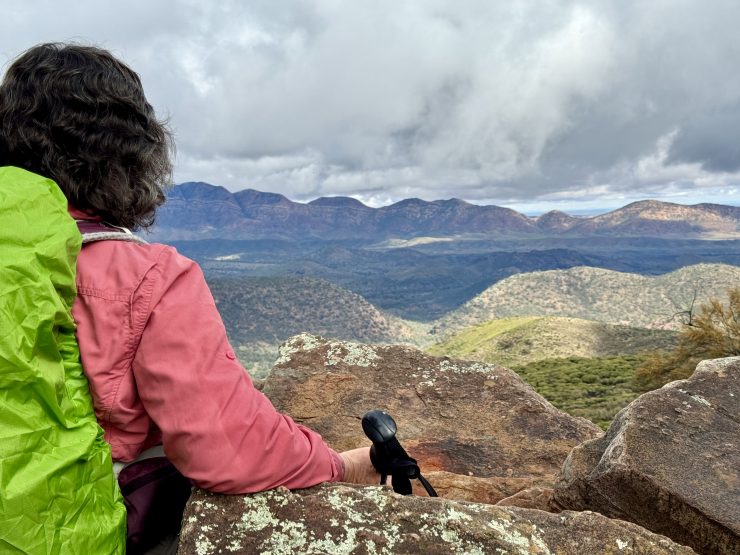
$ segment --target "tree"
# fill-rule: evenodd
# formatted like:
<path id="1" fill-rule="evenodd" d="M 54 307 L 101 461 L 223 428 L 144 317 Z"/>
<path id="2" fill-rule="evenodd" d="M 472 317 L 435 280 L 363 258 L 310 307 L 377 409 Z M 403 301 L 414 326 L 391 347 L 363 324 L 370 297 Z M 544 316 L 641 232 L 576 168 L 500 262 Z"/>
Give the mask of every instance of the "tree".
<path id="1" fill-rule="evenodd" d="M 714 298 L 700 307 L 697 313 L 691 310 L 691 317 L 685 323 L 676 348 L 670 352 L 657 352 L 642 366 L 635 371 L 638 383 L 646 389 L 659 387 L 670 381 L 690 377 L 699 361 L 707 359 L 740 355 L 740 286 L 728 289 L 728 298 L 726 303 Z"/>
<path id="2" fill-rule="evenodd" d="M 690 302 L 686 308 L 679 308 L 679 304 L 673 301 L 674 307 L 677 309 L 668 321 L 672 321 L 678 317 L 684 325 L 693 326 L 693 319 L 695 312 L 695 307 L 698 294 L 698 290 L 695 286 L 693 290 L 693 294 Z"/>

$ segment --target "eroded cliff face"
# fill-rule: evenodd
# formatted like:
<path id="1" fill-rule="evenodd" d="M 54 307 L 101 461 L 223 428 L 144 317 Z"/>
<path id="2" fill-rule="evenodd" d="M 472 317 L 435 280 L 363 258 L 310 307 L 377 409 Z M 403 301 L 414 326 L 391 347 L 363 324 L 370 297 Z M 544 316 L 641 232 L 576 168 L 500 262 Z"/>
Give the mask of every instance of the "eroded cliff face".
<path id="1" fill-rule="evenodd" d="M 702 553 L 740 553 L 737 526 L 740 503 L 738 446 L 740 358 L 705 362 L 691 379 L 642 396 L 621 413 L 605 436 L 595 425 L 556 410 L 512 372 L 502 367 L 428 356 L 415 349 L 397 346 L 376 346 L 327 340 L 302 334 L 287 341 L 263 390 L 279 409 L 320 432 L 338 451 L 369 444 L 361 431 L 360 418 L 368 409 L 388 409 L 399 425 L 399 438 L 441 495 L 440 499 L 398 496 L 387 488 L 326 484 L 302 491 L 277 490 L 249 496 L 222 496 L 196 491 L 186 510 L 180 553 L 539 553 L 692 553 L 686 542 Z M 660 525 L 645 516 L 655 514 Z M 551 496 L 557 477 L 557 494 Z"/>

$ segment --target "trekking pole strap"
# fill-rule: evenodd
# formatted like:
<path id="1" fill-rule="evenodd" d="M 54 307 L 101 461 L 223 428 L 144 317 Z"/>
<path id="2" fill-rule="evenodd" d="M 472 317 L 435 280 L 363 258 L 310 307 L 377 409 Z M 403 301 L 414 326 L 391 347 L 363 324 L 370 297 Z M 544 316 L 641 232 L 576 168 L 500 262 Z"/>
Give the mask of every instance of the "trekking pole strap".
<path id="1" fill-rule="evenodd" d="M 437 493 L 428 481 L 421 476 L 420 469 L 415 459 L 408 455 L 395 436 L 397 428 L 394 420 L 389 414 L 383 411 L 375 410 L 367 413 L 363 416 L 362 425 L 367 436 L 373 443 L 370 452 L 371 462 L 381 476 L 381 485 L 384 485 L 389 474 L 392 479 L 392 486 L 395 492 L 404 495 L 412 494 L 411 479 L 419 478 L 429 496 L 436 497 Z"/>

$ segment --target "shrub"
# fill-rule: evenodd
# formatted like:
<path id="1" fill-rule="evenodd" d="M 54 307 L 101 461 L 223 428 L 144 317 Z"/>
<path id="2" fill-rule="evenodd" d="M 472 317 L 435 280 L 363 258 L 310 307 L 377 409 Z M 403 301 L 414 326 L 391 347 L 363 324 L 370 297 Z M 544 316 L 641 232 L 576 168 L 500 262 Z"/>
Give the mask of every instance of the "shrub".
<path id="1" fill-rule="evenodd" d="M 636 372 L 636 378 L 639 385 L 643 390 L 659 387 L 673 380 L 687 378 L 692 374 L 698 362 L 702 360 L 740 355 L 740 287 L 734 287 L 728 290 L 728 298 L 726 304 L 714 297 L 699 308 L 698 313 L 688 312 L 677 346 L 673 351 L 655 353 Z"/>
<path id="2" fill-rule="evenodd" d="M 616 413 L 641 394 L 634 381 L 635 369 L 646 362 L 645 355 L 626 355 L 600 358 L 586 358 L 574 357 L 543 360 L 512 368 L 536 390 L 558 408 L 572 415 L 586 418 L 606 429 Z"/>

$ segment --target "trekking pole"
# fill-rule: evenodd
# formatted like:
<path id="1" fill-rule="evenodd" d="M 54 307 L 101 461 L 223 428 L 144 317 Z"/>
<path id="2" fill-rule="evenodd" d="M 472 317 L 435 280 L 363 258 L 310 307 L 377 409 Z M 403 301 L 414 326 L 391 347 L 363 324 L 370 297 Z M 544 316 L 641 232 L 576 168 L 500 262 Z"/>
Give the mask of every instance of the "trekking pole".
<path id="1" fill-rule="evenodd" d="M 437 497 L 437 493 L 428 481 L 422 476 L 416 460 L 410 457 L 401 445 L 396 437 L 397 427 L 395 421 L 387 412 L 379 410 L 373 410 L 366 413 L 362 419 L 363 430 L 373 444 L 369 451 L 372 464 L 381 475 L 381 484 L 385 484 L 388 475 L 392 476 L 392 487 L 395 492 L 404 495 L 412 494 L 411 479 L 418 479 L 421 483 L 430 497 Z"/>

